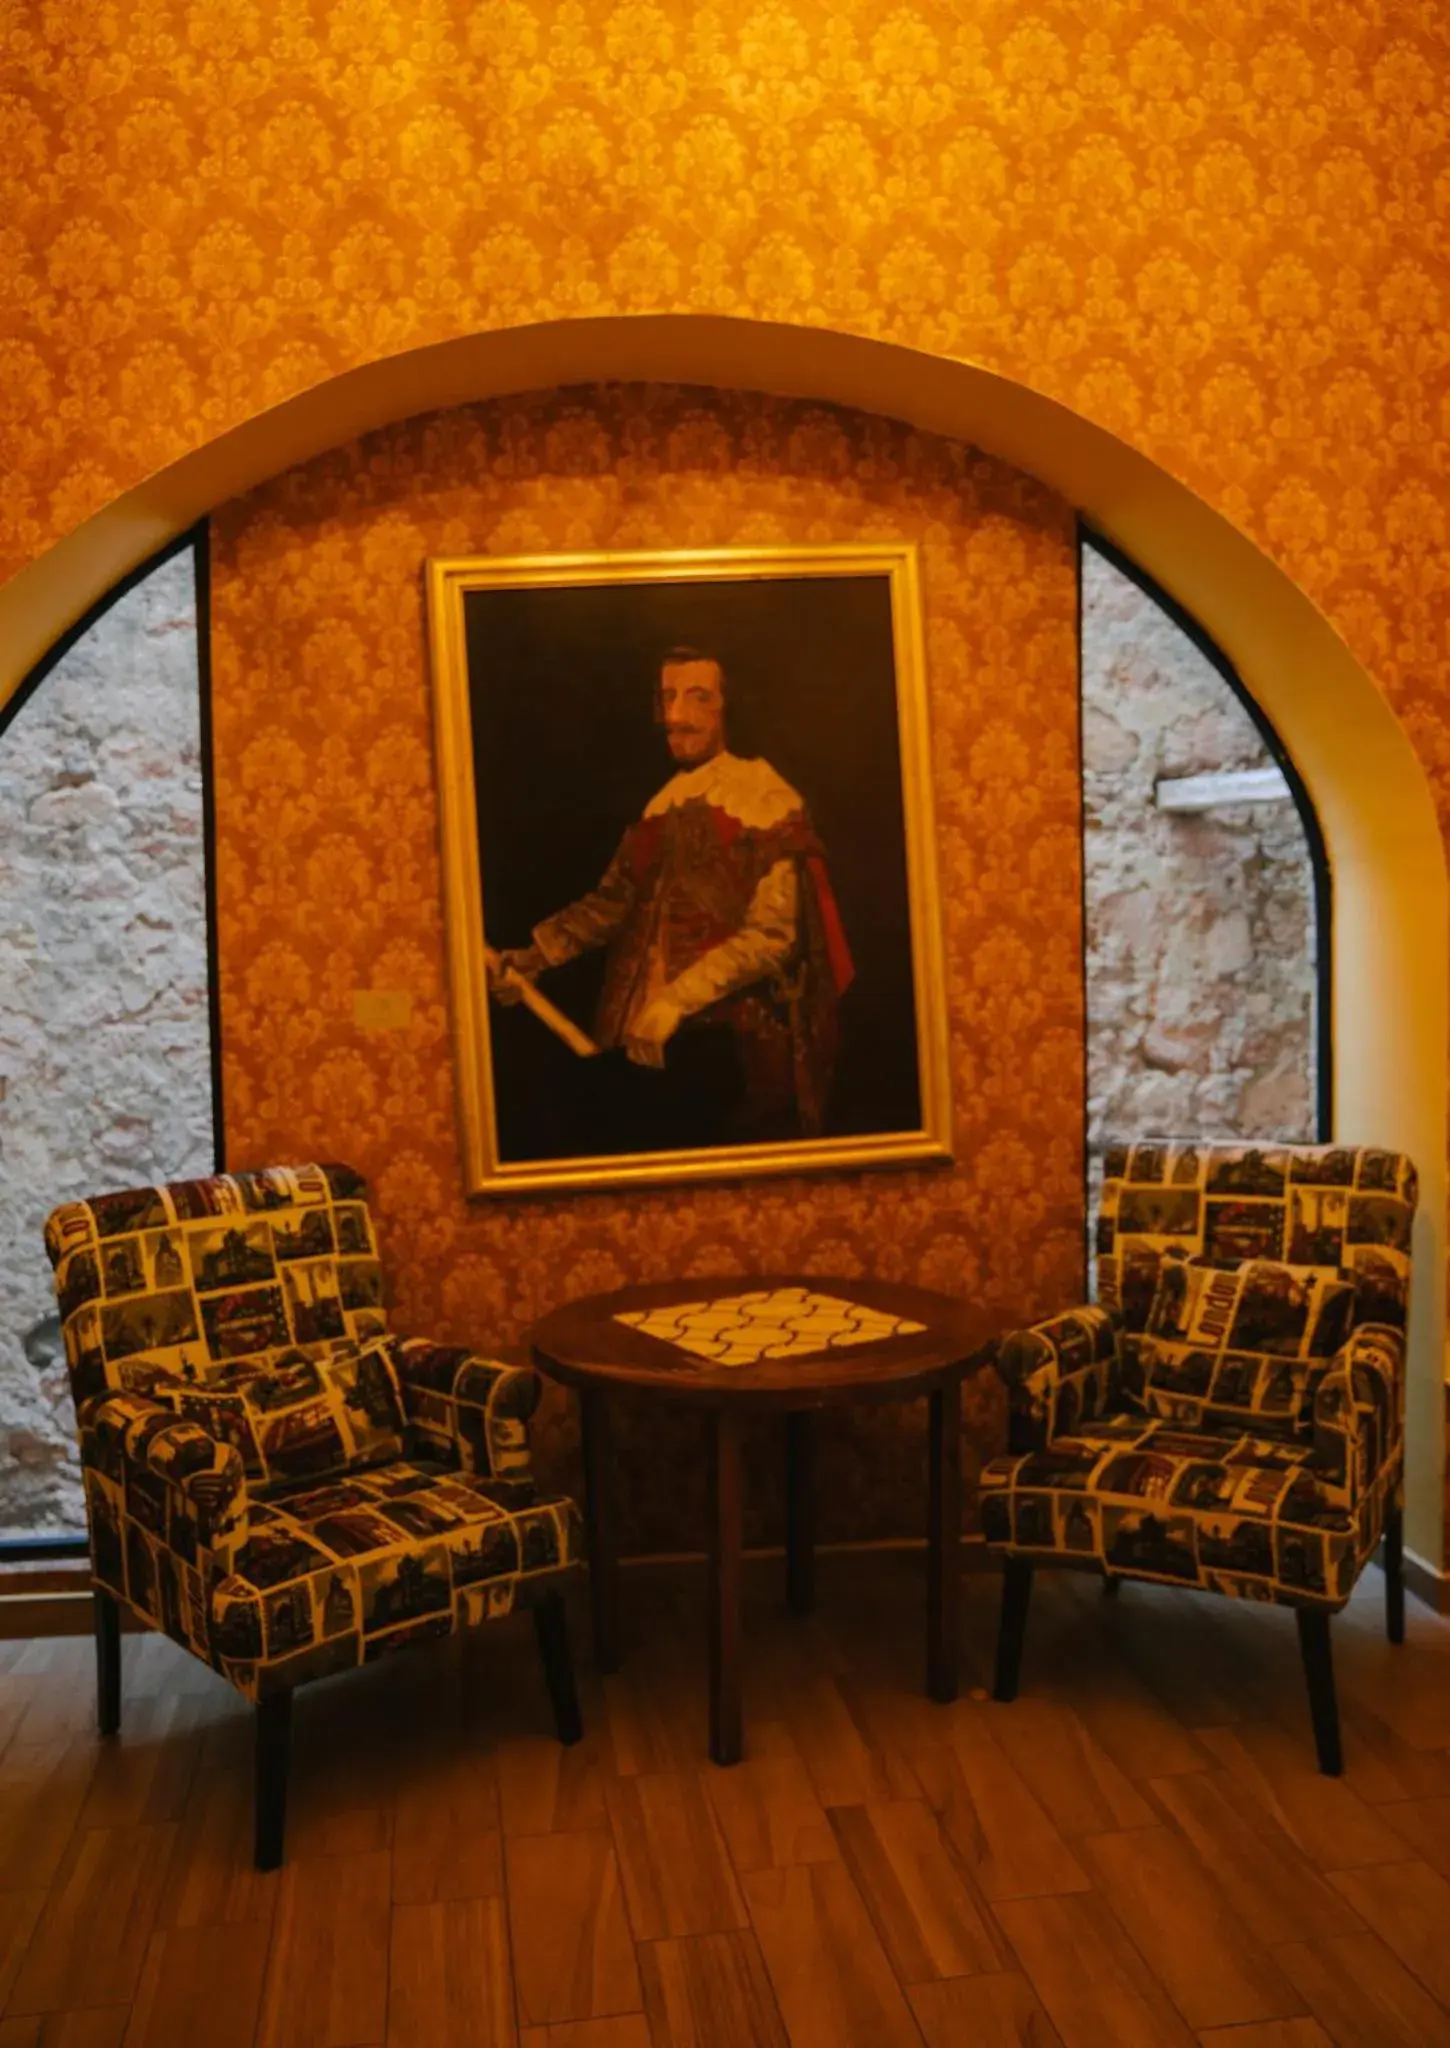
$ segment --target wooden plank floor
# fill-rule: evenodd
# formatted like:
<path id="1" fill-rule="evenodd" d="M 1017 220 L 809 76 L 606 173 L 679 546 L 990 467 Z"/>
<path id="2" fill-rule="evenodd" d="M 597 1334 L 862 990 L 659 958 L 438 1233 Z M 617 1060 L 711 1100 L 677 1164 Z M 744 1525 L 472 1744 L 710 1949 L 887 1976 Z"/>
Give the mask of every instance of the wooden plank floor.
<path id="1" fill-rule="evenodd" d="M 1019 1703 L 987 1700 L 997 1581 L 972 1573 L 964 1588 L 964 1697 L 943 1709 L 921 1696 L 923 1559 L 904 1554 L 822 1559 L 818 1614 L 798 1622 L 783 1615 L 780 1566 L 750 1567 L 746 1762 L 725 1772 L 706 1763 L 701 1573 L 681 1566 L 626 1573 L 626 1667 L 601 1683 L 589 1670 L 581 1612 L 574 1616 L 588 1736 L 570 1752 L 553 1742 L 526 1619 L 307 1690 L 298 1698 L 288 1866 L 265 1878 L 249 1867 L 250 1715 L 225 1686 L 159 1637 L 127 1638 L 123 1737 L 97 1742 L 89 1641 L 0 1642 L 0 2048 L 899 2048 L 1021 2043 L 1140 2048 L 1450 2048 L 1450 1625 L 1411 1600 L 1406 1647 L 1384 1642 L 1377 1571 L 1335 1629 L 1347 1767 L 1337 1784 L 1315 1773 L 1291 1617 L 1221 1601 L 1131 1586 L 1111 1602 L 1087 1579 L 1044 1578 L 1035 1599 Z"/>

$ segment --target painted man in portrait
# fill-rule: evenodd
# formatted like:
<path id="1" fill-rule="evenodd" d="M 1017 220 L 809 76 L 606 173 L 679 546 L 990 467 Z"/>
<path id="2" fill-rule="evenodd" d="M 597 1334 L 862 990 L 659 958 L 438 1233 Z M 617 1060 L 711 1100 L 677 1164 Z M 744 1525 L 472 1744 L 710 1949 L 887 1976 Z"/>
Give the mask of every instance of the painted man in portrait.
<path id="1" fill-rule="evenodd" d="M 677 645 L 661 657 L 655 710 L 678 770 L 626 831 L 597 889 L 535 925 L 529 946 L 502 953 L 492 987 L 501 1001 L 518 998 L 517 975 L 530 981 L 596 947 L 607 949 L 594 1035 L 603 1049 L 620 1048 L 637 1069 L 655 1070 L 694 1100 L 682 1123 L 692 1142 L 751 1142 L 821 1133 L 838 1037 L 838 1000 L 852 978 L 852 962 L 822 849 L 801 796 L 763 759 L 732 754 L 726 735 L 728 679 L 720 658 L 705 649 Z"/>

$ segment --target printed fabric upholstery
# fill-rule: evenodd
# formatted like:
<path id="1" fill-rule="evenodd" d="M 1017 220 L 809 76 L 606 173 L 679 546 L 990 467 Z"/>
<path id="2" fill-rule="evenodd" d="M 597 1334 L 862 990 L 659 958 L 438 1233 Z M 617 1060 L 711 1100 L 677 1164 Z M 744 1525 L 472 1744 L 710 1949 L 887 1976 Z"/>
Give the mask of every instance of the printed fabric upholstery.
<path id="1" fill-rule="evenodd" d="M 1387 1324 L 1404 1332 L 1407 1320 L 1411 1230 L 1417 1199 L 1416 1169 L 1402 1154 L 1366 1147 L 1233 1145 L 1157 1140 L 1107 1150 L 1097 1230 L 1097 1299 L 1130 1333 L 1145 1330 L 1163 1256 L 1172 1251 L 1222 1268 L 1254 1259 L 1280 1261 L 1299 1268 L 1317 1268 L 1350 1281 L 1357 1295 L 1353 1323 Z"/>
<path id="2" fill-rule="evenodd" d="M 1402 1491 L 1404 1366 L 1416 1176 L 1404 1156 L 1371 1148 L 1221 1145 L 1161 1140 L 1109 1152 L 1098 1231 L 1099 1303 L 998 1339 L 993 1348 L 1010 1396 L 1009 1451 L 983 1469 L 981 1514 L 988 1545 L 1013 1555 L 1298 1606 L 1335 1609 L 1344 1603 Z"/>
<path id="3" fill-rule="evenodd" d="M 1119 1575 L 1155 1579 L 1241 1597 L 1334 1608 L 1343 1604 L 1379 1539 L 1390 1471 L 1355 1500 L 1328 1480 L 1316 1462 L 1315 1445 L 1257 1438 L 1230 1430 L 1187 1431 L 1137 1413 L 1122 1413 L 1020 1458 L 993 1460 L 983 1473 L 981 1509 L 988 1544 L 1034 1561 L 1085 1564 Z"/>
<path id="4" fill-rule="evenodd" d="M 246 1542 L 234 1553 L 231 1572 L 212 1586 L 204 1655 L 240 1690 L 254 1698 L 330 1675 L 421 1640 L 445 1636 L 507 1613 L 583 1555 L 579 1512 L 568 1499 L 525 1499 L 519 1482 L 505 1482 L 503 1500 L 489 1479 L 401 1461 L 252 1508 Z"/>
<path id="5" fill-rule="evenodd" d="M 1115 1320 L 1103 1309 L 1083 1308 L 1000 1338 L 985 1352 L 1010 1390 L 1011 1444 L 1017 1450 L 1043 1448 L 1057 1435 L 1070 1434 L 1079 1424 L 1113 1412 L 1118 1400 L 1119 1351 Z"/>
<path id="6" fill-rule="evenodd" d="M 387 1339 L 393 1373 L 400 1387 L 412 1441 L 440 1456 L 456 1459 L 465 1470 L 500 1481 L 528 1480 L 531 1471 L 526 1427 L 539 1402 L 540 1388 L 536 1372 L 517 1358 L 489 1357 L 416 1339 Z"/>
<path id="7" fill-rule="evenodd" d="M 249 1484 L 258 1495 L 284 1484 L 342 1475 L 403 1456 L 406 1426 L 401 1390 L 394 1374 L 390 1339 L 380 1337 L 360 1346 L 342 1340 L 331 1345 L 276 1354 L 271 1360 L 247 1359 L 217 1368 L 197 1385 L 160 1370 L 147 1389 L 149 1397 L 239 1450 Z"/>
<path id="8" fill-rule="evenodd" d="M 1233 1269 L 1211 1266 L 1165 1254 L 1145 1334 L 1123 1333 L 1121 1388 L 1129 1407 L 1191 1429 L 1217 1423 L 1267 1436 L 1295 1436 L 1311 1424 L 1315 1389 L 1350 1328 L 1356 1298 L 1350 1283 L 1315 1269 L 1255 1259 Z"/>
<path id="9" fill-rule="evenodd" d="M 182 1381 L 206 1381 L 244 1359 L 269 1368 L 287 1353 L 318 1354 L 339 1339 L 359 1343 L 386 1330 L 381 1272 L 363 1179 L 346 1165 L 309 1166 L 227 1175 L 103 1195 L 59 1207 L 46 1222 L 45 1238 L 54 1276 L 73 1391 L 79 1411 L 100 1393 L 139 1384 L 159 1366 Z"/>
<path id="10" fill-rule="evenodd" d="M 93 1565 L 106 1584 L 125 1592 L 123 1557 L 127 1542 L 141 1538 L 141 1550 L 163 1545 L 193 1569 L 204 1556 L 225 1570 L 248 1535 L 249 1513 L 245 1475 L 239 1451 L 170 1411 L 137 1394 L 123 1394 L 95 1407 L 81 1431 L 81 1451 L 93 1540 Z M 146 1561 L 139 1576 L 150 1585 L 158 1574 Z"/>
<path id="11" fill-rule="evenodd" d="M 389 1333 L 365 1183 L 346 1166 L 303 1165 L 102 1196 L 55 1210 L 46 1226 L 75 1397 L 95 1578 L 149 1624 L 166 1631 L 253 1700 L 508 1612 L 558 1580 L 583 1555 L 579 1517 L 571 1500 L 541 1495 L 532 1473 L 525 1427 L 539 1400 L 538 1376 L 527 1365 Z"/>

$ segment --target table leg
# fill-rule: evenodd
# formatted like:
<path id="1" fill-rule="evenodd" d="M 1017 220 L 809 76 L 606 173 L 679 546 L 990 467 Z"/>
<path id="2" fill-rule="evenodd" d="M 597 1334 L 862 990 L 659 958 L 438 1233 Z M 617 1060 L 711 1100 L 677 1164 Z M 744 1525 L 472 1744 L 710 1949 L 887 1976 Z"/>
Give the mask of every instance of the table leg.
<path id="1" fill-rule="evenodd" d="M 608 1673 L 618 1669 L 618 1572 L 613 1523 L 613 1461 L 607 1395 L 595 1390 L 580 1390 L 580 1413 L 585 1485 L 585 1508 L 595 1659 L 598 1670 Z"/>
<path id="2" fill-rule="evenodd" d="M 958 1691 L 960 1530 L 961 1520 L 961 1379 L 954 1376 L 930 1394 L 929 1403 L 927 1691 L 932 1700 L 945 1703 L 956 1699 Z"/>
<path id="3" fill-rule="evenodd" d="M 814 1605 L 813 1497 L 812 1476 L 812 1418 L 809 1411 L 793 1411 L 786 1417 L 786 1532 L 787 1596 L 790 1612 L 801 1615 L 809 1613 Z"/>
<path id="4" fill-rule="evenodd" d="M 742 1522 L 743 1503 L 740 1423 L 733 1415 L 717 1414 L 710 1419 L 710 1755 L 715 1764 L 728 1765 L 739 1761 L 742 1754 L 741 1612 Z"/>

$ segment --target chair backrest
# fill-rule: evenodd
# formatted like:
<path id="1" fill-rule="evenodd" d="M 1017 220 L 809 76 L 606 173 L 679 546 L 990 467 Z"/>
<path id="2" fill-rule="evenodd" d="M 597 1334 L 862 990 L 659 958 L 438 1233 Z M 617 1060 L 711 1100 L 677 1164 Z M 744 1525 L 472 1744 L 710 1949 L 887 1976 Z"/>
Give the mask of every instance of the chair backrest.
<path id="1" fill-rule="evenodd" d="M 45 1227 L 77 1413 L 108 1388 L 143 1388 L 159 1369 L 199 1383 L 243 1359 L 269 1367 L 286 1354 L 321 1352 L 341 1340 L 360 1341 L 387 1330 L 375 1236 L 362 1177 L 348 1166 L 311 1164 L 224 1175 L 94 1196 L 56 1208 Z"/>
<path id="2" fill-rule="evenodd" d="M 1096 1240 L 1098 1302 L 1117 1313 L 1128 1331 L 1144 1330 L 1163 1255 L 1173 1250 L 1225 1268 L 1255 1258 L 1342 1275 L 1355 1287 L 1354 1326 L 1372 1322 L 1405 1332 L 1408 1312 L 1412 1225 L 1417 1199 L 1417 1172 L 1406 1155 L 1369 1147 L 1257 1144 L 1158 1139 L 1108 1148 Z"/>

